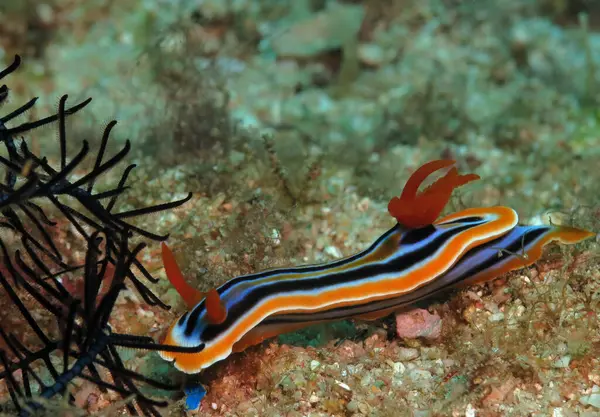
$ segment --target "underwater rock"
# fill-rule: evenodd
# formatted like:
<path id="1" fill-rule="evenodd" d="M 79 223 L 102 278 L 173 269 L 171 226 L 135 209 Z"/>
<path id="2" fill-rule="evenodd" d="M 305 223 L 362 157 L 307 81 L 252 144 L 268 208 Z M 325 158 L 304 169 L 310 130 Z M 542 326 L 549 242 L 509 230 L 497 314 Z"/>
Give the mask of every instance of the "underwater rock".
<path id="1" fill-rule="evenodd" d="M 333 2 L 325 10 L 300 21 L 292 24 L 281 35 L 274 39 L 271 46 L 274 52 L 281 57 L 307 58 L 328 51 L 340 48 L 350 40 L 355 38 L 361 26 L 365 13 L 363 7 L 358 5 L 340 4 Z"/>
<path id="2" fill-rule="evenodd" d="M 413 348 L 400 347 L 399 350 L 398 355 L 398 359 L 402 361 L 410 361 L 415 359 L 419 357 L 420 353 L 417 349 Z"/>
<path id="3" fill-rule="evenodd" d="M 596 408 L 600 408 L 600 388 L 596 385 L 594 385 L 589 395 L 585 395 L 580 398 L 580 403 L 584 405 L 588 405 L 592 406 Z"/>
<path id="4" fill-rule="evenodd" d="M 423 309 L 415 309 L 407 312 L 398 314 L 396 318 L 397 335 L 402 338 L 410 338 L 412 339 L 421 337 L 430 340 L 434 340 L 440 337 L 441 331 L 441 318 L 436 314 L 432 314 Z"/>

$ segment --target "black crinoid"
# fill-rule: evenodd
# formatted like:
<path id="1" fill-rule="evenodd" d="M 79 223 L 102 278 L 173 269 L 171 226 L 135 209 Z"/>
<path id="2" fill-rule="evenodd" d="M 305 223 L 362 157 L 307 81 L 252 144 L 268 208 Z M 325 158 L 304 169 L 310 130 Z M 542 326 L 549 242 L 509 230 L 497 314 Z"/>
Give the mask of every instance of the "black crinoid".
<path id="1" fill-rule="evenodd" d="M 67 385 L 76 378 L 92 381 L 103 390 L 111 390 L 128 399 L 127 408 L 131 415 L 158 415 L 157 407 L 165 405 L 163 400 L 149 397 L 140 390 L 145 384 L 167 390 L 176 388 L 127 369 L 117 350 L 116 345 L 154 343 L 150 338 L 114 334 L 108 323 L 119 293 L 126 287 L 135 288 L 146 303 L 167 308 L 144 282 L 157 282 L 136 257 L 144 247 L 144 243 L 132 244 L 132 237 L 159 241 L 167 238 L 128 223 L 127 219 L 180 206 L 190 198 L 124 212 L 115 211 L 116 202 L 127 190 L 127 179 L 134 165 L 125 167 L 118 185 L 106 191 L 96 192 L 94 184 L 107 172 L 124 159 L 130 149 L 129 141 L 114 156 L 106 157 L 109 135 L 116 122 L 108 123 L 98 149 L 92 156 L 88 143 L 82 140 L 76 153 L 69 152 L 64 119 L 85 107 L 91 99 L 70 107 L 66 107 L 67 95 L 60 99 L 57 114 L 35 121 L 10 126 L 11 122 L 34 106 L 36 98 L 0 119 L 0 141 L 5 149 L 0 155 L 0 164 L 4 171 L 0 186 L 0 298 L 4 312 L 0 320 L 0 376 L 11 399 L 0 405 L 0 411 L 23 415 L 32 415 L 44 407 L 45 400 L 59 394 L 73 400 Z M 31 150 L 24 135 L 39 127 L 53 123 L 57 124 L 60 158 L 55 165 Z M 78 240 L 86 247 L 85 263 L 78 265 L 65 259 L 65 241 L 57 242 L 56 231 L 59 224 L 68 225 L 72 232 L 69 239 Z M 67 290 L 63 278 L 68 274 L 82 280 L 82 295 Z M 0 80 L 13 73 L 21 64 L 18 55 L 12 64 L 0 72 Z M 0 106 L 6 101 L 10 90 L 3 84 L 0 88 Z M 90 157 L 94 165 L 81 176 L 82 162 Z M 112 271 L 112 279 L 105 279 L 108 270 Z M 73 179 L 75 169 L 79 170 L 77 179 Z"/>

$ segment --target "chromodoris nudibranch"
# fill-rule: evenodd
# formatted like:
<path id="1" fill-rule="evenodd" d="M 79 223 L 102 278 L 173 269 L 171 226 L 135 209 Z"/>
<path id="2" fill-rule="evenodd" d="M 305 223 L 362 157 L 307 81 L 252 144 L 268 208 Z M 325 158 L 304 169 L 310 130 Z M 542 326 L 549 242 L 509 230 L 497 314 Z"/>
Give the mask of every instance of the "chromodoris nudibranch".
<path id="1" fill-rule="evenodd" d="M 191 309 L 168 328 L 161 342 L 165 350 L 158 352 L 163 359 L 174 362 L 176 368 L 186 373 L 196 373 L 216 362 L 268 338 L 317 323 L 352 318 L 372 320 L 406 308 L 452 287 L 486 282 L 510 271 L 531 265 L 541 257 L 544 246 L 553 240 L 565 244 L 574 244 L 590 237 L 595 233 L 566 226 L 547 225 L 531 226 L 519 225 L 517 212 L 507 207 L 471 208 L 437 219 L 456 187 L 480 178 L 474 174 L 460 175 L 451 160 L 437 160 L 423 165 L 409 179 L 400 196 L 389 201 L 388 210 L 398 223 L 377 239 L 368 249 L 349 257 L 324 264 L 275 269 L 237 277 L 206 293 L 191 288 L 184 280 L 169 249 L 163 242 L 163 259 L 167 276 Z M 433 172 L 451 166 L 449 171 L 422 192 L 418 192 L 419 185 Z"/>

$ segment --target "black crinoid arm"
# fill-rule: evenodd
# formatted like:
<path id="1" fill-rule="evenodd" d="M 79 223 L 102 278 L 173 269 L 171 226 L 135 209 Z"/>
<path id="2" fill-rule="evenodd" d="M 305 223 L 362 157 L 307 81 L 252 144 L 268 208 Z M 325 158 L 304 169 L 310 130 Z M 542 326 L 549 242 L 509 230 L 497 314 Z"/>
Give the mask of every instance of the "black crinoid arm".
<path id="1" fill-rule="evenodd" d="M 159 241 L 167 238 L 129 223 L 128 219 L 178 207 L 190 199 L 190 195 L 183 199 L 124 212 L 115 211 L 116 203 L 128 190 L 127 179 L 135 165 L 129 165 L 123 170 L 119 183 L 113 188 L 99 193 L 94 190 L 95 183 L 125 158 L 130 149 L 129 141 L 114 155 L 106 156 L 108 140 L 116 122 L 109 123 L 103 134 L 98 149 L 92 152 L 87 142 L 67 138 L 64 120 L 89 105 L 91 98 L 68 108 L 66 95 L 60 99 L 58 113 L 39 120 L 16 124 L 16 119 L 34 106 L 35 98 L 10 113 L 0 117 L 0 141 L 5 149 L 0 154 L 0 216 L 0 299 L 3 309 L 12 309 L 13 320 L 9 323 L 0 319 L 0 376 L 11 399 L 0 404 L 0 410 L 29 415 L 44 407 L 44 401 L 56 395 L 65 395 L 72 400 L 68 385 L 77 378 L 93 382 L 102 390 L 111 390 L 128 399 L 127 408 L 132 415 L 158 415 L 157 407 L 166 405 L 161 399 L 151 398 L 140 391 L 141 386 L 148 385 L 167 390 L 176 388 L 127 369 L 117 350 L 118 341 L 128 335 L 112 335 L 109 322 L 118 295 L 125 288 L 135 289 L 146 303 L 168 309 L 146 284 L 157 282 L 137 258 L 145 243 L 132 244 L 132 237 Z M 54 164 L 28 147 L 28 138 L 36 128 L 54 123 L 58 129 L 59 160 Z M 73 264 L 64 252 L 65 242 L 57 242 L 56 228 L 69 223 L 73 232 L 68 239 L 78 240 L 87 253 L 83 265 Z M 67 273 L 82 280 L 83 294 L 74 294 L 62 284 Z M 21 59 L 17 56 L 12 64 L 0 72 L 0 81 L 17 70 Z M 8 99 L 9 89 L 4 83 L 0 88 L 0 107 Z M 87 159 L 94 162 L 82 176 L 83 162 Z M 130 336 L 141 343 L 153 344 L 150 338 Z M 109 268 L 113 271 L 111 280 L 104 280 Z"/>

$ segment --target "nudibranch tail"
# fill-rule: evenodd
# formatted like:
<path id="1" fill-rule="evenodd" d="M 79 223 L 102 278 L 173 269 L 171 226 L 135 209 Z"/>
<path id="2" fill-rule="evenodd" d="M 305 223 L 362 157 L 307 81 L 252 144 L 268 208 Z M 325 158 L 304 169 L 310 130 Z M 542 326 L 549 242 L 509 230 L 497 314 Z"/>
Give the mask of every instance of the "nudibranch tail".
<path id="1" fill-rule="evenodd" d="M 537 262 L 542 256 L 544 247 L 552 242 L 559 242 L 563 244 L 576 244 L 594 236 L 593 232 L 568 226 L 541 225 L 537 226 L 525 226 L 519 225 L 500 238 L 479 247 L 464 256 L 460 261 L 448 274 L 457 276 L 449 279 L 464 286 L 479 284 L 490 281 L 509 272 L 530 266 Z"/>
<path id="2" fill-rule="evenodd" d="M 428 176 L 437 171 L 455 164 L 454 160 L 436 160 L 425 164 L 415 171 L 408 180 L 400 196 L 392 198 L 388 205 L 388 211 L 402 226 L 413 228 L 419 228 L 433 223 L 443 210 L 449 200 L 454 189 L 472 181 L 479 179 L 479 175 L 473 174 L 460 175 L 454 166 L 446 174 L 437 180 L 419 194 L 418 189 Z"/>
<path id="3" fill-rule="evenodd" d="M 560 243 L 567 244 L 573 244 L 578 243 L 592 237 L 596 236 L 596 233 L 590 231 L 569 226 L 553 226 L 553 240 L 559 241 Z"/>

